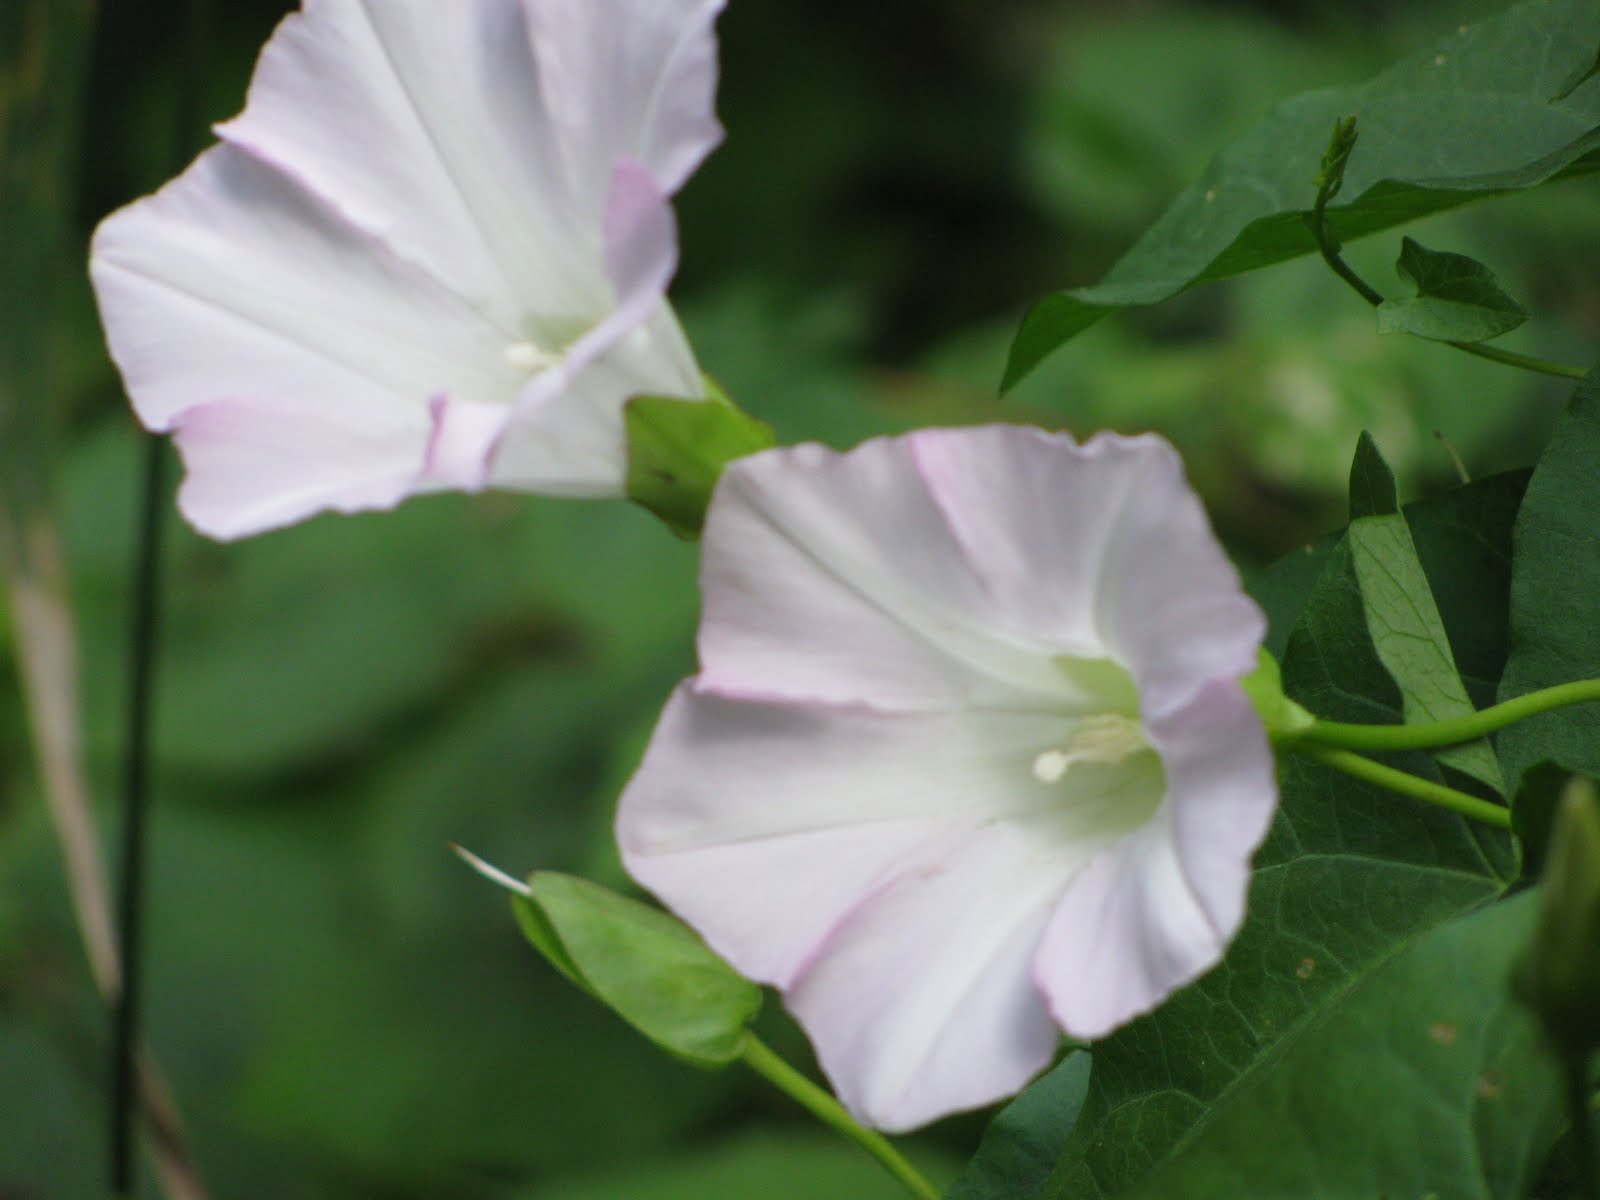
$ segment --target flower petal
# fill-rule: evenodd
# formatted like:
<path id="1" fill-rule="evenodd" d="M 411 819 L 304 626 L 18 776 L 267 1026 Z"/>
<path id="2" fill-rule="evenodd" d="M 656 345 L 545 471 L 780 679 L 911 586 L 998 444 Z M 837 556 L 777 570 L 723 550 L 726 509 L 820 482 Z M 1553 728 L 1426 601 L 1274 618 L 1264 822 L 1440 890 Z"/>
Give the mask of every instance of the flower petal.
<path id="1" fill-rule="evenodd" d="M 423 414 L 430 396 L 442 393 L 478 398 L 511 397 L 521 379 L 503 360 L 504 339 L 452 294 L 341 219 L 276 170 L 227 145 L 208 150 L 177 181 L 104 221 L 93 240 L 91 270 L 109 343 L 140 418 L 150 428 L 165 431 L 184 410 L 210 401 L 294 397 L 330 406 L 388 395 L 397 406 Z"/>
<path id="2" fill-rule="evenodd" d="M 654 177 L 664 194 L 672 195 L 720 140 L 723 132 L 712 111 L 718 66 L 713 26 L 725 0 L 621 0 L 605 5 L 589 0 L 523 0 L 548 110 L 561 141 L 580 199 L 594 206 L 604 201 L 616 157 L 627 156 L 639 161 Z"/>
<path id="3" fill-rule="evenodd" d="M 1068 437 L 1025 428 L 998 426 L 975 430 L 933 432 L 917 441 L 916 452 L 951 528 L 994 601 L 994 619 L 1015 632 L 1094 656 L 1109 655 L 1137 674 L 1147 708 L 1182 702 L 1184 686 L 1220 675 L 1237 677 L 1253 669 L 1265 626 L 1259 610 L 1242 592 L 1237 573 L 1221 550 L 1173 448 L 1159 438 L 1100 434 L 1079 447 Z"/>
<path id="4" fill-rule="evenodd" d="M 493 446 L 489 478 L 503 486 L 574 496 L 618 494 L 627 474 L 622 410 L 627 398 L 644 393 L 699 397 L 704 391 L 692 354 L 664 298 L 677 264 L 676 222 L 666 196 L 644 166 L 624 158 L 614 167 L 605 220 L 607 273 L 618 300 L 612 312 L 570 346 L 559 364 L 535 377 L 524 387 L 507 419 L 504 436 Z"/>
<path id="5" fill-rule="evenodd" d="M 717 488 L 704 532 L 701 583 L 705 598 L 699 643 L 702 677 L 717 689 L 760 695 L 865 703 L 896 709 L 942 709 L 967 704 L 1012 707 L 1055 702 L 1070 686 L 1045 652 L 1013 637 L 931 495 L 918 461 L 921 447 L 947 433 L 923 432 L 902 438 L 873 440 L 842 456 L 814 444 L 765 452 L 731 464 Z"/>
<path id="6" fill-rule="evenodd" d="M 1076 767 L 1063 786 L 1040 783 L 1031 770 L 1035 753 L 1061 730 L 1058 717 L 1026 713 L 894 713 L 802 703 L 766 703 L 724 696 L 689 683 L 670 700 L 642 765 L 622 797 L 617 832 L 629 873 L 660 896 L 743 974 L 784 989 L 846 1104 L 876 1126 L 897 1130 L 992 1100 L 1017 1088 L 1046 1063 L 1056 1040 L 1041 997 L 1029 979 L 1028 964 L 1056 899 L 1078 868 L 1135 828 L 1160 797 L 1161 773 L 1151 754 L 1124 765 Z"/>
<path id="7" fill-rule="evenodd" d="M 429 430 L 425 416 L 381 396 L 369 398 L 354 392 L 343 395 L 337 405 L 324 404 L 320 398 L 290 396 L 285 399 L 220 401 L 190 408 L 177 418 L 176 443 L 188 469 L 177 500 L 184 517 L 205 535 L 228 540 L 286 525 L 327 509 L 346 512 L 390 508 L 413 491 Z"/>
<path id="8" fill-rule="evenodd" d="M 260 56 L 243 114 L 217 127 L 219 136 L 286 172 L 352 222 L 514 331 L 527 316 L 586 317 L 606 309 L 593 212 L 569 180 L 546 105 L 521 0 L 315 0 L 282 22 Z M 596 151 L 616 155 L 625 147 L 612 145 Z"/>
<path id="9" fill-rule="evenodd" d="M 822 1068 L 846 1106 L 870 1125 L 893 1132 L 909 1130 L 946 1114 L 985 1105 L 1016 1091 L 1049 1062 L 1059 1037 L 1026 968 L 1054 901 L 1078 862 L 1044 852 L 1034 831 L 1020 825 L 998 824 L 974 827 L 945 844 L 940 855 L 912 865 L 843 919 L 785 998 L 814 1041 Z"/>
<path id="10" fill-rule="evenodd" d="M 1253 854 L 1269 827 L 1277 800 L 1272 751 L 1254 709 L 1237 684 L 1223 680 L 1194 692 L 1184 708 L 1167 714 L 1147 728 L 1167 776 L 1167 793 L 1159 811 L 1146 825 L 1096 859 L 1073 880 L 1056 907 L 1033 962 L 1033 973 L 1061 1027 L 1076 1038 L 1095 1039 L 1153 1008 L 1174 991 L 1199 977 L 1219 960 L 1242 920 Z"/>
<path id="11" fill-rule="evenodd" d="M 785 987 L 841 915 L 900 871 L 911 868 L 920 848 L 1009 811 L 1026 812 L 1055 799 L 1030 773 L 1033 756 L 1060 728 L 1055 719 L 1014 716 L 969 719 L 951 714 L 897 714 L 805 704 L 759 703 L 723 696 L 690 683 L 680 687 L 666 707 L 640 769 L 623 794 L 617 830 L 627 868 L 705 935 L 711 944 L 751 978 Z"/>
<path id="12" fill-rule="evenodd" d="M 1215 679 L 1240 679 L 1255 669 L 1267 622 L 1260 609 L 1243 591 L 1237 572 L 1216 539 L 1200 501 L 1188 484 L 1176 450 L 1152 437 L 1135 487 L 1128 488 L 1105 545 L 1101 583 L 1094 607 L 1096 623 L 1107 647 L 1136 677 L 1147 722 L 1164 710 L 1186 704 L 1195 690 Z"/>

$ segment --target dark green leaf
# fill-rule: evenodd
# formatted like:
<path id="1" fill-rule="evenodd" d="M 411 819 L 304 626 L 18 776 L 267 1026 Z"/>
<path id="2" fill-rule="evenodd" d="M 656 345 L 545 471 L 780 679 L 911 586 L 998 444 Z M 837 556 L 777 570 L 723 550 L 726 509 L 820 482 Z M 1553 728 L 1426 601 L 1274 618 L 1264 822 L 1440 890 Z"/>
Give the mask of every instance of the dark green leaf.
<path id="1" fill-rule="evenodd" d="M 1341 203 L 1328 208 L 1330 230 L 1341 242 L 1487 196 L 1588 173 L 1600 168 L 1600 96 L 1588 93 L 1556 103 L 1550 99 L 1600 42 L 1600 10 L 1589 0 L 1538 0 L 1457 33 L 1363 85 L 1311 92 L 1285 102 L 1221 153 L 1097 285 L 1052 294 L 1029 311 L 1013 343 L 1004 379 L 1007 388 L 1022 379 L 1048 354 L 1108 313 L 1121 308 L 1158 303 L 1194 285 L 1257 269 L 1316 250 L 1305 218 L 1314 200 L 1320 158 L 1331 125 L 1346 114 L 1359 112 L 1363 134 L 1346 170 Z"/>
<path id="2" fill-rule="evenodd" d="M 1003 1109 L 990 1123 L 972 1161 L 945 1195 L 944 1200 L 1035 1200 L 1040 1197 L 1086 1098 L 1091 1066 L 1090 1054 L 1076 1050 Z"/>
<path id="3" fill-rule="evenodd" d="M 1353 521 L 1361 517 L 1399 513 L 1398 497 L 1394 476 L 1370 434 L 1364 431 L 1360 437 L 1351 467 L 1349 489 L 1349 517 Z"/>
<path id="4" fill-rule="evenodd" d="M 1510 616 L 1511 652 L 1500 687 L 1501 700 L 1571 680 L 1600 676 L 1600 622 L 1595 618 L 1600 597 L 1600 374 L 1591 373 L 1581 384 L 1532 477 L 1516 523 L 1516 550 L 1512 565 Z M 1530 766 L 1545 759 L 1575 772 L 1600 776 L 1600 703 L 1565 708 L 1516 723 L 1499 735 L 1498 746 L 1509 779 L 1516 782 Z"/>
<path id="5" fill-rule="evenodd" d="M 1390 515 L 1363 517 L 1352 522 L 1347 534 L 1353 568 L 1361 592 L 1367 628 L 1377 655 L 1400 690 L 1405 722 L 1417 724 L 1467 715 L 1476 710 L 1454 662 L 1445 628 L 1404 516 L 1397 512 Z M 1492 749 L 1486 737 L 1436 752 L 1437 759 L 1503 795 L 1504 784 Z"/>
<path id="6" fill-rule="evenodd" d="M 582 878 L 540 871 L 527 878 L 528 894 L 513 896 L 514 911 L 527 937 L 555 966 L 659 1046 L 699 1066 L 722 1066 L 739 1057 L 748 1025 L 761 1006 L 760 989 L 737 974 L 683 924 L 661 910 L 614 893 Z"/>
<path id="7" fill-rule="evenodd" d="M 1530 472 L 1523 470 L 1482 479 L 1405 508 L 1404 512 L 1442 618 L 1459 671 L 1478 708 L 1493 703 L 1508 651 L 1508 617 L 1513 529 Z"/>
<path id="8" fill-rule="evenodd" d="M 1465 255 L 1428 250 L 1409 237 L 1404 239 L 1396 271 L 1416 287 L 1416 297 L 1387 301 L 1378 308 L 1378 327 L 1382 333 L 1406 333 L 1432 340 L 1469 343 L 1483 342 L 1521 326 L 1527 320 L 1528 312 L 1500 287 L 1489 267 Z"/>
<path id="9" fill-rule="evenodd" d="M 1563 82 L 1553 99 L 1564 100 L 1584 84 L 1600 74 L 1600 48 L 1598 48 L 1592 58 L 1575 70 L 1571 76 Z"/>
<path id="10" fill-rule="evenodd" d="M 1321 1019 L 1305 1021 L 1276 1057 L 1255 1064 L 1199 1115 L 1184 1140 L 1122 1187 L 1105 1188 L 1065 1163 L 1050 1193 L 1059 1198 L 1112 1195 L 1165 1200 L 1235 1200 L 1239 1197 L 1316 1197 L 1333 1200 L 1434 1196 L 1454 1200 L 1520 1200 L 1563 1124 L 1558 1073 L 1544 1052 L 1534 1022 L 1511 998 L 1506 984 L 1512 963 L 1529 936 L 1539 901 L 1536 894 L 1489 906 L 1397 947 L 1361 976 Z"/>
<path id="11" fill-rule="evenodd" d="M 1572 773 L 1552 762 L 1544 761 L 1533 765 L 1524 772 L 1512 804 L 1513 827 L 1520 840 L 1525 876 L 1535 878 L 1541 875 L 1557 802 Z"/>
<path id="12" fill-rule="evenodd" d="M 627 496 L 663 520 L 675 533 L 690 539 L 698 537 L 715 484 L 729 461 L 773 446 L 775 439 L 771 428 L 742 412 L 717 393 L 705 401 L 642 395 L 629 400 L 625 412 L 628 447 Z"/>
<path id="13" fill-rule="evenodd" d="M 1246 921 L 1222 965 L 1149 1016 L 1096 1045 L 1089 1095 L 1046 1195 L 1062 1200 L 1141 1194 L 1148 1178 L 1208 1146 L 1212 1125 L 1236 1131 L 1229 1114 L 1261 1089 L 1277 1089 L 1283 1103 L 1274 1126 L 1261 1115 L 1260 1146 L 1292 1152 L 1304 1141 L 1288 1121 L 1354 1120 L 1371 1127 L 1372 1099 L 1332 1092 L 1322 1085 L 1330 1051 L 1318 1030 L 1348 1020 L 1347 1039 L 1378 1008 L 1394 1020 L 1414 1018 L 1421 1047 L 1436 1016 L 1413 1011 L 1410 1003 L 1346 1008 L 1384 991 L 1381 973 L 1439 925 L 1501 894 L 1514 870 L 1510 838 L 1293 759 L 1284 766 L 1279 817 L 1257 857 Z M 1282 664 L 1288 694 L 1318 715 L 1345 721 L 1398 721 L 1403 700 L 1372 644 L 1348 543 L 1342 541 L 1324 553 L 1322 574 L 1304 600 Z M 1487 480 L 1407 509 L 1421 559 L 1480 603 L 1504 605 L 1502 566 L 1493 555 L 1479 556 L 1480 543 L 1503 551 L 1509 539 L 1509 515 L 1480 529 L 1471 518 L 1504 509 L 1498 499 L 1516 487 Z M 1276 1193 L 1221 1174 L 1219 1195 L 1378 1195 L 1381 1189 Z M 1446 614 L 1446 629 L 1494 641 L 1496 625 Z M 1495 1171 L 1503 1165 L 1496 1133 L 1480 1132 L 1477 1145 Z M 1415 754 L 1399 764 L 1425 775 L 1437 775 L 1429 759 Z M 1274 606 L 1292 602 L 1296 589 L 1267 585 Z M 1353 1055 L 1348 1042 L 1339 1048 L 1340 1061 L 1360 1066 L 1378 1055 Z M 1467 647 L 1475 662 L 1493 660 L 1495 645 Z M 1360 1044 L 1393 1045 L 1386 1034 L 1361 1033 Z M 1339 1151 L 1358 1165 L 1374 1162 L 1372 1155 L 1349 1155 L 1347 1142 Z M 1295 555 L 1284 568 L 1299 578 L 1302 555 Z M 1454 1145 L 1464 1155 L 1474 1143 L 1457 1135 Z"/>

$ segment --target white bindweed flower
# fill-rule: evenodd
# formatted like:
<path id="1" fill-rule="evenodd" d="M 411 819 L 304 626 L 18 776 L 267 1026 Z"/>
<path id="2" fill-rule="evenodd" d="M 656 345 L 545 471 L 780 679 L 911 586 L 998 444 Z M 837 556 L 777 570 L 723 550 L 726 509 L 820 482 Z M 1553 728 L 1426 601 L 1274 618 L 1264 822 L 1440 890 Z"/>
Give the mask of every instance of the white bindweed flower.
<path id="1" fill-rule="evenodd" d="M 1239 680 L 1255 668 L 1265 620 L 1217 543 L 1173 449 L 1159 438 L 1101 435 L 1080 446 L 1067 437 L 1018 427 L 988 427 L 874 440 L 843 456 L 814 445 L 770 451 L 733 463 L 717 488 L 705 528 L 700 673 L 677 689 L 621 802 L 618 829 L 627 868 L 748 976 L 782 989 L 843 1101 L 871 1125 L 898 1131 L 1012 1094 L 1052 1058 L 1060 1031 L 1093 1040 L 1148 1009 L 1216 963 L 1242 919 L 1252 854 L 1268 827 L 1278 798 L 1269 739 Z"/>
<path id="2" fill-rule="evenodd" d="M 282 23 L 261 54 L 242 115 L 217 127 L 219 142 L 162 191 L 110 216 L 95 234 L 90 267 L 109 344 L 140 419 L 152 430 L 173 431 L 188 469 L 179 504 L 193 525 L 216 537 L 237 537 L 293 522 L 319 511 L 389 508 L 411 493 L 492 486 L 578 497 L 620 493 L 626 468 L 620 408 L 632 393 L 702 396 L 701 375 L 664 296 L 678 259 L 671 197 L 722 135 L 713 112 L 718 0 L 311 0 Z"/>

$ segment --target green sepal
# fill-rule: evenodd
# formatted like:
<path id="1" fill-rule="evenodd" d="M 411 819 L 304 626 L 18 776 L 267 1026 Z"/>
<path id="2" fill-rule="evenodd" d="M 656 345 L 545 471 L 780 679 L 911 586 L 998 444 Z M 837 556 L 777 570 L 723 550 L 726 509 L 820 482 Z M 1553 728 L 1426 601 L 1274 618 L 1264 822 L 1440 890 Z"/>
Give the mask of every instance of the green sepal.
<path id="1" fill-rule="evenodd" d="M 1316 723 L 1315 716 L 1285 695 L 1282 685 L 1281 672 L 1278 662 L 1265 648 L 1258 652 L 1258 664 L 1255 670 L 1241 680 L 1241 684 L 1262 720 L 1270 739 L 1276 744 L 1293 740 L 1310 730 Z"/>
<path id="2" fill-rule="evenodd" d="M 762 992 L 712 952 L 689 928 L 670 915 L 643 902 L 622 896 L 587 880 L 553 872 L 535 872 L 513 895 L 513 912 L 526 938 L 561 974 L 600 1001 L 658 1046 L 699 1067 L 723 1067 L 741 1056 L 748 1028 L 761 1006 Z"/>
<path id="3" fill-rule="evenodd" d="M 692 541 L 699 537 L 714 487 L 726 465 L 736 459 L 774 446 L 776 439 L 772 428 L 740 411 L 714 383 L 707 379 L 708 396 L 701 400 L 643 395 L 628 400 L 624 412 L 628 456 L 626 485 L 628 498 L 658 517 L 677 535 Z"/>
<path id="4" fill-rule="evenodd" d="M 1501 288 L 1488 266 L 1462 254 L 1431 251 L 1407 236 L 1396 264 L 1397 273 L 1416 288 L 1417 296 L 1384 302 L 1378 309 L 1378 327 L 1381 333 L 1405 333 L 1435 341 L 1470 343 L 1484 342 L 1521 326 L 1528 318 L 1528 311 Z"/>

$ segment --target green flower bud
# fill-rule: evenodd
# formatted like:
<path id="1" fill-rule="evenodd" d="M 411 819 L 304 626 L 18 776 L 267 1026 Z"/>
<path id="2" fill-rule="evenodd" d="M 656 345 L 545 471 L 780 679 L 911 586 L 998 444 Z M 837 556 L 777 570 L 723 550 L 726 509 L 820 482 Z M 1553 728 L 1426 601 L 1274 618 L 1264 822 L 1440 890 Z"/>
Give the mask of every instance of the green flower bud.
<path id="1" fill-rule="evenodd" d="M 1577 776 L 1563 790 L 1552 829 L 1543 886 L 1543 901 L 1532 941 L 1517 966 L 1513 982 L 1515 992 L 1538 1016 L 1552 1042 L 1561 1053 L 1583 1057 L 1600 1046 L 1600 798 L 1592 781 Z"/>

